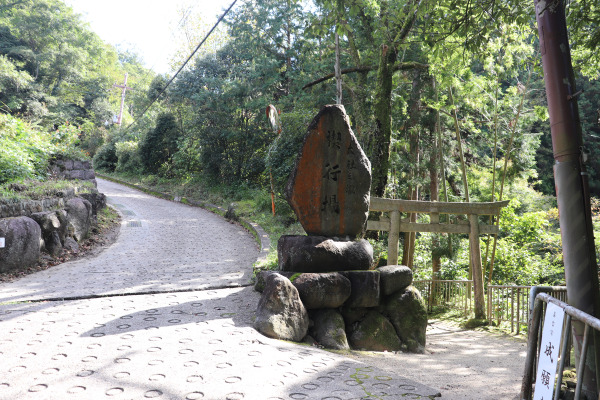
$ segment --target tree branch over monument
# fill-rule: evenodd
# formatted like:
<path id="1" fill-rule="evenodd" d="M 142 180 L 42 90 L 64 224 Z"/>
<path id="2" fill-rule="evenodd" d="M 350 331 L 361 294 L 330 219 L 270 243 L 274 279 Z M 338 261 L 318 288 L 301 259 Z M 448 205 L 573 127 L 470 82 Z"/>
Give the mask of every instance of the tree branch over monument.
<path id="1" fill-rule="evenodd" d="M 395 66 L 394 72 L 402 70 L 421 69 L 428 69 L 430 65 L 416 62 L 403 62 Z M 369 72 L 377 70 L 378 66 L 363 66 L 361 67 L 357 67 L 342 69 L 341 72 L 342 75 L 351 73 L 360 72 Z M 306 84 L 301 88 L 304 90 L 309 88 L 313 86 L 326 81 L 335 77 L 335 73 L 330 73 L 316 80 Z"/>

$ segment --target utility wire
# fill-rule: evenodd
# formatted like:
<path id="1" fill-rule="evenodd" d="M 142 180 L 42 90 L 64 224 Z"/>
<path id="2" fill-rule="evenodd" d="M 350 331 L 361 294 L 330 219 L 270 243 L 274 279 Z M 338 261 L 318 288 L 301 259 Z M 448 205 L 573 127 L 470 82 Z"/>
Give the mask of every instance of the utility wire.
<path id="1" fill-rule="evenodd" d="M 144 110 L 138 117 L 138 118 L 125 128 L 128 129 L 140 120 L 151 107 L 160 97 L 166 90 L 197 52 L 229 12 L 233 8 L 237 1 L 238 0 L 234 0 L 229 7 L 221 16 L 215 24 L 211 29 L 205 36 L 192 53 L 182 65 L 175 74 L 164 87 L 160 92 Z"/>

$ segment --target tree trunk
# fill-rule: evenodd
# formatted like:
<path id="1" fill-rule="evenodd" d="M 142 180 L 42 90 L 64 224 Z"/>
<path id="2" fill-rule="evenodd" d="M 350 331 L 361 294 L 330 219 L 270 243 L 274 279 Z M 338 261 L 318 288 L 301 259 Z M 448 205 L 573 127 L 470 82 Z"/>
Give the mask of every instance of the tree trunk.
<path id="1" fill-rule="evenodd" d="M 410 200 L 418 200 L 419 196 L 419 188 L 417 182 L 417 178 L 420 174 L 419 168 L 420 162 L 420 137 L 421 115 L 421 98 L 423 90 L 423 81 L 420 70 L 415 70 L 413 78 L 411 94 L 409 102 L 408 119 L 404 130 L 408 136 L 409 146 L 409 160 L 412 167 L 410 174 L 412 182 L 409 183 Z M 411 268 L 413 268 L 415 238 L 416 240 L 416 233 L 408 231 L 405 235 L 403 257 L 403 264 Z M 418 214 L 414 213 L 409 215 L 410 222 L 416 222 Z"/>
<path id="2" fill-rule="evenodd" d="M 389 166 L 391 135 L 391 125 L 392 121 L 391 110 L 391 100 L 394 65 L 397 59 L 397 52 L 395 48 L 383 44 L 377 76 L 375 102 L 375 130 L 372 139 L 371 150 L 372 176 L 372 185 L 371 192 L 373 196 L 380 197 L 384 197 L 385 190 L 387 185 Z"/>
<path id="3" fill-rule="evenodd" d="M 336 32 L 335 37 L 335 57 L 336 55 L 335 65 L 336 87 L 336 104 L 341 105 L 343 100 L 342 81 L 341 69 L 340 52 L 339 36 Z"/>
<path id="4" fill-rule="evenodd" d="M 576 83 L 572 66 L 567 33 L 564 1 L 552 2 L 553 7 L 549 7 L 545 2 L 536 0 L 535 5 L 549 114 L 554 157 L 555 161 L 554 172 L 562 242 L 568 302 L 572 306 L 597 318 L 600 317 L 600 302 L 598 272 L 591 215 L 588 177 L 583 152 L 581 147 L 583 142 L 578 108 Z M 583 371 L 576 371 L 581 375 L 582 397 L 598 399 L 600 380 L 598 376 L 600 372 L 600 338 L 596 330 L 592 330 L 593 334 Z M 583 343 L 584 327 L 582 322 L 575 321 L 572 326 L 576 361 L 580 361 Z"/>
<path id="5" fill-rule="evenodd" d="M 430 109 L 427 126 L 428 128 L 431 147 L 429 164 L 430 190 L 430 200 L 435 202 L 439 201 L 439 152 L 440 144 L 437 137 L 438 125 L 438 112 Z M 432 278 L 434 282 L 432 286 L 432 294 L 434 291 L 435 280 L 439 280 L 439 275 L 441 267 L 441 261 L 438 250 L 440 243 L 438 234 L 433 234 L 432 241 Z M 430 76 L 428 83 L 432 90 L 435 91 L 435 81 Z M 431 215 L 431 223 L 439 223 L 439 214 L 437 215 Z"/>

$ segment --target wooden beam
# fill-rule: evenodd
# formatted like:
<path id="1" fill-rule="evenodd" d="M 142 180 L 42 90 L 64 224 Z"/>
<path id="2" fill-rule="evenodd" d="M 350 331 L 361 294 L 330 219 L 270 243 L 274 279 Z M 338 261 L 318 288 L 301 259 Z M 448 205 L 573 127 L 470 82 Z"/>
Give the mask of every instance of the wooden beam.
<path id="1" fill-rule="evenodd" d="M 463 214 L 468 215 L 472 214 L 481 215 L 497 215 L 502 207 L 508 205 L 509 201 L 474 203 L 452 202 L 434 202 L 409 200 L 387 199 L 372 197 L 370 199 L 370 211 L 389 212 L 396 210 L 405 213 L 428 213 L 451 214 Z"/>
<path id="2" fill-rule="evenodd" d="M 439 233 L 468 234 L 470 233 L 470 224 L 429 224 L 417 223 L 401 222 L 399 226 L 399 232 L 416 232 Z M 381 231 L 390 232 L 390 220 L 374 221 L 371 220 L 367 222 L 367 230 L 374 231 Z M 479 225 L 479 231 L 481 235 L 490 234 L 499 234 L 499 227 L 495 225 L 489 225 L 481 223 Z"/>

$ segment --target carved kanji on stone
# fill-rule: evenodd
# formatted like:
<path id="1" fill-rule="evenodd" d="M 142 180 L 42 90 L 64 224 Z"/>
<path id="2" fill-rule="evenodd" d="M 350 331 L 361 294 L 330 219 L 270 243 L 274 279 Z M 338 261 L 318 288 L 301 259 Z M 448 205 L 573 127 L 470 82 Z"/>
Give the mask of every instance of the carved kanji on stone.
<path id="1" fill-rule="evenodd" d="M 287 198 L 307 234 L 342 238 L 346 237 L 355 238 L 362 233 L 368 216 L 371 176 L 371 168 L 370 163 L 360 146 L 350 127 L 349 120 L 342 105 L 330 105 L 324 107 L 309 126 L 299 158 L 288 182 L 286 192 Z"/>

